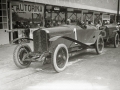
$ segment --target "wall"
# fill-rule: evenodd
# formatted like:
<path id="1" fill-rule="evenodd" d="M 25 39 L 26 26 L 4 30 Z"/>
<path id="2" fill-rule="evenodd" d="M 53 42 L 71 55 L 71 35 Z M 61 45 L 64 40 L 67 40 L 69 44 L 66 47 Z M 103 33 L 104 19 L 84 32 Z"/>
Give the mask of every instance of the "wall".
<path id="1" fill-rule="evenodd" d="M 0 45 L 7 44 L 9 44 L 9 33 L 5 32 L 5 30 L 0 30 Z"/>
<path id="2" fill-rule="evenodd" d="M 7 5 L 7 0 L 0 0 L 0 45 L 3 44 L 8 44 L 9 42 L 9 36 L 7 32 L 4 31 L 7 30 L 8 28 L 8 18 Z"/>

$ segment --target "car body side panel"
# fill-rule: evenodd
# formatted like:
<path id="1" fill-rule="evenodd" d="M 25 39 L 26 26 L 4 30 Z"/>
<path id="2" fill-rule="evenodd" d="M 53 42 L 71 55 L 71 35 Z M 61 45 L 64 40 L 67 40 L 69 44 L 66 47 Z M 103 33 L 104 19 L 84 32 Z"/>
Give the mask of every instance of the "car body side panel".
<path id="1" fill-rule="evenodd" d="M 56 40 L 51 42 L 49 50 L 50 50 L 51 53 L 53 49 L 59 44 L 65 44 L 68 48 L 77 46 L 75 43 L 75 42 L 65 39 L 61 37 Z M 70 35 L 66 35 L 66 37 L 74 38 L 74 34 L 68 34 Z"/>
<path id="2" fill-rule="evenodd" d="M 55 29 L 49 28 L 49 30 L 48 28 L 51 39 L 49 40 L 55 40 L 61 36 L 62 37 L 63 36 L 67 36 L 71 38 L 79 41 L 88 45 L 94 44 L 100 32 L 98 29 L 97 31 L 95 27 L 94 29 L 94 25 L 93 27 L 89 26 L 88 29 L 83 29 L 78 26 L 74 25 L 68 26 L 70 25 L 66 26 L 60 27 L 53 28 Z M 59 28 L 59 31 L 58 32 L 54 31 L 57 29 L 58 30 Z M 70 36 L 67 35 L 71 34 L 70 35 Z"/>
<path id="3" fill-rule="evenodd" d="M 112 28 L 107 28 L 109 33 L 109 36 L 107 37 L 111 38 L 114 37 L 114 33 L 115 35 L 114 31 L 117 29 L 114 27 L 110 27 Z"/>
<path id="4" fill-rule="evenodd" d="M 97 38 L 100 33 L 100 31 L 94 30 L 87 30 L 79 31 L 80 30 L 77 31 L 78 35 L 78 41 L 82 41 L 80 42 L 84 43 L 88 45 L 89 44 L 94 44 L 97 39 Z"/>
<path id="5" fill-rule="evenodd" d="M 116 26 L 118 25 L 114 24 L 111 24 L 109 25 L 104 25 L 107 27 L 105 28 L 106 34 L 106 38 L 113 38 L 115 34 L 114 30 L 115 32 L 117 30 Z"/>
<path id="6" fill-rule="evenodd" d="M 95 29 L 97 28 L 93 27 L 95 26 L 91 27 L 90 26 L 86 29 L 83 29 L 79 26 L 75 25 L 67 25 L 58 27 L 50 28 L 46 28 L 41 30 L 47 31 L 46 32 L 49 36 L 50 37 L 49 40 L 51 42 L 50 47 L 50 49 L 52 49 L 56 47 L 56 45 L 61 44 L 59 43 L 64 43 L 68 48 L 71 47 L 79 46 L 86 47 L 88 46 L 86 45 L 90 45 L 94 44 L 98 37 L 100 33 L 100 31 Z M 76 40 L 80 42 L 82 44 L 78 44 L 75 40 Z M 68 37 L 69 38 L 64 38 L 64 37 Z M 74 40 L 72 40 L 73 38 Z"/>
<path id="7" fill-rule="evenodd" d="M 97 28 L 96 27 L 91 25 L 87 25 L 87 28 L 85 29 L 81 29 L 79 26 L 73 27 L 72 26 L 73 32 L 75 28 L 76 29 L 76 34 L 75 32 L 73 33 L 78 35 L 75 36 L 77 36 L 77 40 L 85 44 L 89 45 L 94 44 L 98 37 L 101 31 L 97 30 Z M 76 39 L 76 38 L 75 37 L 75 39 Z"/>
<path id="8" fill-rule="evenodd" d="M 86 44 L 89 45 L 94 44 L 98 37 L 101 31 L 99 29 L 98 31 L 96 27 L 91 25 L 92 26 L 88 25 L 87 24 L 87 29 L 83 29 L 81 30 L 77 29 L 77 32 L 78 36 L 77 34 L 78 40 L 78 41 L 82 41 L 81 42 Z"/>

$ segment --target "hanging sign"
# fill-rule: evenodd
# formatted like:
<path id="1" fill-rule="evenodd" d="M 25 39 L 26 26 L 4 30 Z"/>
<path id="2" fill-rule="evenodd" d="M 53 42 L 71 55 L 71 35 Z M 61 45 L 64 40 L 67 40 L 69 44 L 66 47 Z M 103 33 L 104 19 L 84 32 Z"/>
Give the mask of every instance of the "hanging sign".
<path id="1" fill-rule="evenodd" d="M 61 9 L 58 7 L 54 7 L 54 10 L 59 11 Z"/>
<path id="2" fill-rule="evenodd" d="M 44 11 L 44 9 L 43 5 L 33 3 L 21 2 L 12 2 L 12 10 L 16 12 L 28 12 L 35 13 L 39 13 Z"/>
<path id="3" fill-rule="evenodd" d="M 102 20 L 110 20 L 110 15 L 102 15 Z"/>

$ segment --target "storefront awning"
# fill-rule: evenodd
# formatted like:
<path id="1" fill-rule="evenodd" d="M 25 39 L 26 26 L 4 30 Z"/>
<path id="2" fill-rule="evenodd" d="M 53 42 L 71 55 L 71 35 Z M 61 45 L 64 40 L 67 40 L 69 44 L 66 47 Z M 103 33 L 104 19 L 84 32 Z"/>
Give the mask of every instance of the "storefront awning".
<path id="1" fill-rule="evenodd" d="M 20 0 L 21 1 L 26 1 L 38 3 L 46 4 L 60 6 L 69 7 L 74 8 L 85 9 L 95 11 L 104 12 L 108 13 L 112 13 L 116 14 L 117 12 L 117 7 L 114 7 L 114 9 L 108 9 L 110 6 L 107 8 L 97 7 L 94 3 L 93 5 L 91 4 L 90 6 L 87 2 L 88 2 L 90 3 L 89 1 L 90 1 L 92 0 L 90 0 L 84 3 L 81 3 L 82 0 Z M 15 0 L 17 1 L 19 1 L 17 0 Z M 99 0 L 95 0 L 97 1 Z M 107 3 L 106 5 L 108 5 Z"/>

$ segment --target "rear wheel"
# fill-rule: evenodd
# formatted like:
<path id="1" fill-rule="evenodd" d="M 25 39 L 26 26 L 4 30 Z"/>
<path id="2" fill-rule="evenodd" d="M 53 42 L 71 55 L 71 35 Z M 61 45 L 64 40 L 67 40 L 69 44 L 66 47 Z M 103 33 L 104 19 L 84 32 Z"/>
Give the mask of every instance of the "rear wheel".
<path id="1" fill-rule="evenodd" d="M 114 37 L 114 46 L 116 49 L 119 45 L 119 34 L 117 32 Z"/>
<path id="2" fill-rule="evenodd" d="M 104 41 L 102 36 L 100 34 L 99 36 L 95 43 L 95 47 L 97 54 L 101 54 L 103 51 L 104 45 Z"/>
<path id="3" fill-rule="evenodd" d="M 60 72 L 64 70 L 66 68 L 68 61 L 69 56 L 67 47 L 65 46 L 67 45 L 61 44 L 57 45 L 57 46 L 54 50 L 52 54 L 52 63 L 53 67 L 56 72 Z"/>
<path id="4" fill-rule="evenodd" d="M 28 66 L 32 63 L 29 61 L 24 61 L 27 57 L 28 53 L 32 51 L 31 50 L 29 46 L 24 44 L 25 45 L 21 45 L 21 44 L 17 46 L 16 47 L 13 54 L 13 59 L 16 66 L 20 68 L 25 68 L 30 67 Z"/>

